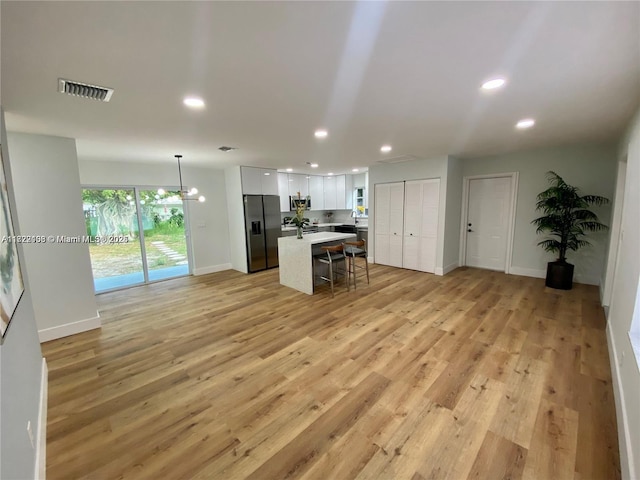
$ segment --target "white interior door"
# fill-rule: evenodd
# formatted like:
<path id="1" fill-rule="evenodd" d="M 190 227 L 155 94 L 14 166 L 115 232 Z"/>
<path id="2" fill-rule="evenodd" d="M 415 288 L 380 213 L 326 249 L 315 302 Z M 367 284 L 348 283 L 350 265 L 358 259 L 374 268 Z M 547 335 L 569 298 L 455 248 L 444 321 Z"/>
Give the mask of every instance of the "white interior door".
<path id="1" fill-rule="evenodd" d="M 411 269 L 434 273 L 436 258 L 436 246 L 439 206 L 439 178 L 429 180 L 407 181 L 405 188 L 405 197 L 403 245 L 403 267 Z"/>
<path id="2" fill-rule="evenodd" d="M 403 218 L 404 206 L 404 182 L 387 184 L 379 184 L 375 186 L 375 254 L 374 258 L 376 263 L 399 267 L 402 267 L 403 255 L 403 244 L 402 237 L 404 217 Z"/>
<path id="3" fill-rule="evenodd" d="M 437 235 L 439 219 L 439 204 L 440 194 L 439 190 L 440 182 L 439 178 L 431 180 L 426 180 L 422 182 L 422 213 L 420 235 L 420 250 L 418 270 L 431 273 L 435 273 L 437 250 Z"/>
<path id="4" fill-rule="evenodd" d="M 495 178 L 478 178 L 469 180 L 466 238 L 466 256 L 465 263 L 469 266 L 501 271 L 506 271 L 506 260 L 511 194 L 511 177 L 497 177 Z"/>

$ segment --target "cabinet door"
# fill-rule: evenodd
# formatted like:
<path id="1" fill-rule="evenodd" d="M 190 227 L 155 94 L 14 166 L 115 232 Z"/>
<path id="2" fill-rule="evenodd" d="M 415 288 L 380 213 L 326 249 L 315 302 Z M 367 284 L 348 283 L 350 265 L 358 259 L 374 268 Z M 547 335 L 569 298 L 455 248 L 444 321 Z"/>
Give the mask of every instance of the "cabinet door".
<path id="1" fill-rule="evenodd" d="M 289 188 L 288 175 L 285 173 L 278 173 L 277 177 L 278 179 L 278 193 L 280 197 L 280 212 L 290 212 L 289 195 Z"/>
<path id="2" fill-rule="evenodd" d="M 324 201 L 323 178 L 322 176 L 313 176 L 309 176 L 309 193 L 311 200 L 311 210 L 325 210 Z"/>
<path id="3" fill-rule="evenodd" d="M 299 192 L 300 190 L 302 196 L 305 197 L 309 195 L 309 183 L 308 176 L 306 175 L 301 175 L 299 174 L 295 176 L 299 177 L 298 178 L 298 184 Z"/>
<path id="4" fill-rule="evenodd" d="M 323 177 L 324 187 L 324 210 L 334 210 L 337 208 L 336 195 L 336 178 L 332 176 Z"/>
<path id="5" fill-rule="evenodd" d="M 261 169 L 252 167 L 245 167 L 241 167 L 241 172 L 242 190 L 243 194 L 254 194 L 258 195 L 262 194 L 262 174 Z"/>
<path id="6" fill-rule="evenodd" d="M 293 197 L 297 197 L 298 191 L 299 193 L 298 179 L 296 175 L 292 174 L 288 174 L 288 185 L 289 195 Z"/>
<path id="7" fill-rule="evenodd" d="M 261 192 L 260 193 L 264 195 L 279 195 L 278 188 L 277 170 L 269 169 L 260 169 Z"/>
<path id="8" fill-rule="evenodd" d="M 335 177 L 336 187 L 336 209 L 342 210 L 346 209 L 346 175 L 340 175 Z"/>

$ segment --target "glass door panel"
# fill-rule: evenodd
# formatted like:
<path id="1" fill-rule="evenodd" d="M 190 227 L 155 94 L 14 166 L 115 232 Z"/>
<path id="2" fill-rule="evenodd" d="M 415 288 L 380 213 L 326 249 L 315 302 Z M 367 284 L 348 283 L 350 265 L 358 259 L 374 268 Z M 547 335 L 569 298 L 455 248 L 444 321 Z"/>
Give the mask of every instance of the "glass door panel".
<path id="1" fill-rule="evenodd" d="M 91 239 L 89 246 L 95 289 L 96 293 L 142 283 L 145 281 L 140 242 L 138 232 L 138 223 L 134 189 L 103 189 L 83 189 L 83 205 L 87 234 Z"/>
<path id="2" fill-rule="evenodd" d="M 189 275 L 189 267 L 185 229 L 185 219 L 183 202 L 178 191 L 167 191 L 160 196 L 156 190 L 139 190 L 140 209 L 148 274 L 148 280 L 153 281 L 185 275 Z"/>

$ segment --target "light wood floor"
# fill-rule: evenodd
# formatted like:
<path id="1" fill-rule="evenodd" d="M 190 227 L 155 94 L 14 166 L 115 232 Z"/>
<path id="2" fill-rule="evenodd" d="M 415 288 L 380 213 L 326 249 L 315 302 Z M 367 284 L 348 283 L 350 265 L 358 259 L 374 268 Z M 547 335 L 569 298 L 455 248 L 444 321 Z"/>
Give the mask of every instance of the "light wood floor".
<path id="1" fill-rule="evenodd" d="M 578 285 L 569 292 L 546 289 L 541 280 L 473 269 L 459 269 L 444 277 L 374 265 L 371 270 L 371 285 L 361 284 L 356 292 L 338 289 L 334 300 L 327 291 L 311 297 L 279 285 L 277 269 L 247 276 L 233 271 L 180 279 L 98 296 L 103 328 L 43 345 L 50 372 L 47 460 L 48 480 L 84 478 L 189 479 L 445 479 L 615 479 L 620 477 L 616 424 L 604 321 L 596 287 Z"/>

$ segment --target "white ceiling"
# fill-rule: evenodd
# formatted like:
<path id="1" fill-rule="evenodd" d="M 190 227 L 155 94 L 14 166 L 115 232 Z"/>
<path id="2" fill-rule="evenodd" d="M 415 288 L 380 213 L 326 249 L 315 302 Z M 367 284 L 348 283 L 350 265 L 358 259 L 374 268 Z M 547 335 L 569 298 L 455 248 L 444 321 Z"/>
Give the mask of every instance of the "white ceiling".
<path id="1" fill-rule="evenodd" d="M 74 137 L 80 160 L 174 162 L 173 154 L 182 152 L 185 163 L 222 167 L 240 164 L 309 171 L 306 162 L 319 162 L 317 173 L 344 172 L 369 166 L 384 158 L 406 155 L 427 158 L 446 154 L 467 157 L 579 142 L 618 139 L 640 103 L 640 2 L 42 2 L 1 1 L 1 97 L 9 130 Z M 102 103 L 57 93 L 58 77 L 115 88 L 111 103 Z M 505 89 L 488 94 L 479 90 L 481 83 L 495 74 L 509 79 Z M 186 94 L 200 95 L 207 103 L 203 111 L 187 110 L 181 102 Z M 515 121 L 533 116 L 538 124 L 529 131 L 515 131 Z M 329 129 L 329 137 L 319 142 L 312 134 L 319 126 Z M 384 142 L 394 146 L 387 156 L 378 150 Z M 217 150 L 222 144 L 239 148 L 227 154 Z"/>

